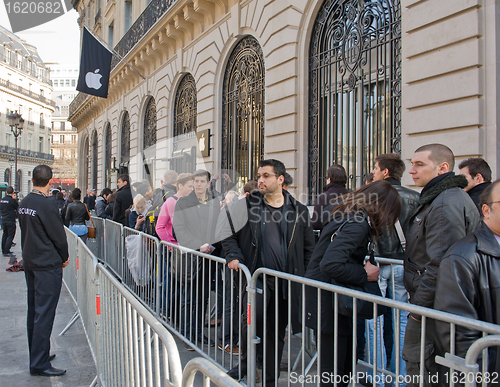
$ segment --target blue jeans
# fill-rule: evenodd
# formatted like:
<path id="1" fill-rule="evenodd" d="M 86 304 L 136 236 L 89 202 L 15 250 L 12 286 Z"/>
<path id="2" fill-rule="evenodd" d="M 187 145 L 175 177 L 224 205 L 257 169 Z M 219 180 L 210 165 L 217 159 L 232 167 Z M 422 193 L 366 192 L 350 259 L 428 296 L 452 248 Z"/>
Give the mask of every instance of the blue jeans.
<path id="1" fill-rule="evenodd" d="M 391 273 L 391 265 L 380 267 L 379 285 L 381 290 L 382 296 L 386 297 L 387 291 L 391 299 L 403 302 L 408 302 L 408 295 L 403 282 L 404 269 L 402 265 L 393 265 L 394 282 Z M 400 328 L 399 353 L 399 364 L 400 386 L 405 387 L 406 383 L 401 383 L 406 375 L 406 363 L 402 357 L 402 352 L 407 321 L 407 311 L 399 310 Z M 379 316 L 377 327 L 377 368 L 384 368 L 387 363 L 387 358 L 383 338 L 383 316 Z M 374 319 L 368 320 L 369 352 L 369 362 L 373 365 Z M 392 372 L 396 373 L 396 340 L 394 340 L 394 345 L 390 362 Z M 385 378 L 382 373 L 378 373 L 376 380 L 378 386 L 383 387 L 385 383 Z M 393 309 L 393 332 L 396 334 L 397 310 Z M 371 383 L 371 372 L 369 372 L 368 378 Z M 395 385 L 396 381 L 391 381 Z"/>

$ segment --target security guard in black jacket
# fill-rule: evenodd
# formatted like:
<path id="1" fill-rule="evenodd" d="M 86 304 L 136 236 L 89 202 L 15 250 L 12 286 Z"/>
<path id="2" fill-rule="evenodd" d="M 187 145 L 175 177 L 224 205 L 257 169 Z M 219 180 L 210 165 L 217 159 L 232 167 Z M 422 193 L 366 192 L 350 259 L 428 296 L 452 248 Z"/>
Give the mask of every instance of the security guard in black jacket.
<path id="1" fill-rule="evenodd" d="M 18 202 L 12 196 L 14 192 L 13 187 L 9 186 L 6 191 L 6 196 L 0 200 L 0 207 L 2 219 L 3 234 L 2 239 L 2 252 L 4 256 L 9 256 L 14 254 L 10 250 L 15 235 L 16 229 L 16 225 L 15 223 L 18 206 Z"/>
<path id="2" fill-rule="evenodd" d="M 68 265 L 69 261 L 68 245 L 64 228 L 56 203 L 48 200 L 47 195 L 51 185 L 52 169 L 45 165 L 39 165 L 33 169 L 33 191 L 24 198 L 19 207 L 18 213 L 21 230 L 21 240 L 28 299 L 28 313 L 27 320 L 28 342 L 30 358 L 30 371 L 32 375 L 51 376 L 59 376 L 65 374 L 65 370 L 53 368 L 50 362 L 56 355 L 49 355 L 50 347 L 50 338 L 62 284 L 62 269 Z"/>

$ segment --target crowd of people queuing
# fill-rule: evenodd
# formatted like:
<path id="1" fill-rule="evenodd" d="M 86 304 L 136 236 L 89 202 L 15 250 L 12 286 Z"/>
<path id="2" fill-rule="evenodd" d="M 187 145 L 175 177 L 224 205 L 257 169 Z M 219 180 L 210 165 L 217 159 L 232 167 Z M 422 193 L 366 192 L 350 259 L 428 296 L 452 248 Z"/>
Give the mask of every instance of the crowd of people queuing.
<path id="1" fill-rule="evenodd" d="M 406 163 L 396 154 L 381 154 L 376 157 L 373 171 L 365 177 L 364 185 L 352 192 L 347 187 L 347 173 L 341 164 L 328 167 L 324 192 L 317 197 L 312 212 L 288 191 L 294 181 L 281 161 L 270 159 L 260 161 L 257 175 L 238 190 L 228 174 L 211 175 L 207 170 L 197 170 L 194 174 L 166 171 L 160 189 L 155 190 L 147 180 L 132 184 L 128 175 L 119 175 L 116 189 L 104 188 L 97 198 L 95 189 L 90 189 L 82 202 L 81 192 L 77 187 L 68 195 L 60 189 L 53 190 L 51 200 L 55 201 L 64 224 L 85 240 L 89 211 L 95 210 L 96 215 L 152 235 L 166 242 L 224 258 L 227 263 L 226 282 L 237 272 L 239 263 L 246 265 L 251 273 L 262 267 L 333 284 L 362 286 L 369 282 L 378 282 L 381 295 L 396 300 L 497 324 L 500 318 L 500 180 L 492 181 L 491 170 L 485 159 L 469 158 L 458 165 L 461 174 L 454 174 L 455 157 L 447 145 L 431 144 L 419 147 L 413 155 L 409 172 L 418 191 L 401 186 Z M 320 326 L 320 374 L 333 374 L 335 353 L 337 375 L 353 375 L 353 318 L 338 314 L 338 332 L 333 327 L 335 311 L 331 293 L 321 292 L 321 313 L 317 309 L 317 291 L 302 293 L 301 287 L 268 277 L 257 285 L 267 291 L 256 295 L 257 336 L 262 337 L 266 318 L 267 345 L 258 344 L 258 362 L 265 360 L 265 381 L 272 384 L 279 376 L 275 354 L 281 362 L 289 313 L 292 332 L 300 332 L 303 318 L 307 327 L 317 330 Z M 450 329 L 448 325 L 426 318 L 424 363 L 421 366 L 422 316 L 402 311 L 397 316 L 388 308 L 379 319 L 383 331 L 374 338 L 374 320 L 359 320 L 357 327 L 357 359 L 374 361 L 373 346 L 364 354 L 365 340 L 375 341 L 382 352 L 376 366 L 396 372 L 395 365 L 399 357 L 399 375 L 419 376 L 423 365 L 424 386 L 436 385 L 433 376 L 445 372 L 435 363 L 435 356 L 450 351 Z M 183 281 L 201 281 L 196 275 L 203 276 L 203 286 L 183 288 L 183 300 L 181 314 L 186 320 L 181 325 L 182 333 L 192 341 L 211 346 L 217 345 L 204 335 L 206 305 L 212 279 L 204 261 L 188 260 L 190 276 Z M 241 341 L 227 325 L 221 327 L 219 348 L 231 354 L 242 354 L 241 363 L 227 373 L 237 380 L 247 375 L 246 322 L 241 325 Z M 455 354 L 463 357 L 472 343 L 482 336 L 480 332 L 456 326 Z M 14 203 L 8 198 L 0 202 L 4 224 L 2 252 L 8 256 L 13 237 L 9 221 Z M 232 299 L 243 322 L 247 321 L 246 292 L 243 300 L 224 294 L 216 296 Z M 371 254 L 379 257 L 401 260 L 405 265 L 375 265 L 364 258 Z M 500 372 L 500 357 L 491 349 L 489 372 Z M 301 305 L 302 296 L 306 297 L 306 315 L 302 317 L 298 308 L 288 311 L 288 298 L 292 305 Z M 400 333 L 401 348 L 397 354 L 394 350 L 395 331 Z M 221 311 L 209 324 L 218 325 L 227 309 Z M 419 379 L 407 378 L 401 385 L 416 386 Z M 321 379 L 321 385 L 333 385 L 333 378 Z M 372 375 L 368 374 L 360 383 L 372 383 Z M 340 386 L 349 384 L 341 378 Z M 173 278 L 166 273 L 165 282 Z"/>
<path id="2" fill-rule="evenodd" d="M 460 174 L 454 174 L 455 157 L 449 148 L 439 143 L 419 147 L 413 155 L 409 172 L 418 191 L 401 185 L 406 163 L 397 154 L 381 154 L 376 157 L 374 167 L 362 187 L 352 192 L 347 189 L 347 174 L 343 166 L 335 164 L 328 168 L 324 192 L 318 196 L 311 212 L 287 191 L 294 181 L 281 161 L 271 159 L 260 161 L 257 176 L 238 191 L 228 175 L 222 174 L 212 177 L 207 170 L 198 170 L 194 174 L 166 172 L 162 189 L 155 194 L 147 182 L 134 183 L 130 192 L 128 176 L 121 176 L 120 190 L 116 193 L 114 219 L 130 227 L 148 232 L 164 241 L 225 258 L 229 269 L 236 271 L 241 262 L 252 272 L 263 267 L 329 283 L 361 286 L 367 282 L 378 282 L 382 296 L 401 301 L 494 323 L 499 321 L 496 266 L 500 253 L 500 181 L 492 182 L 491 170 L 486 161 L 479 158 L 464 159 L 458 166 Z M 374 337 L 374 320 L 358 320 L 356 358 L 372 362 L 375 358 L 372 345 L 364 354 L 366 339 L 381 349 L 376 366 L 394 371 L 399 356 L 399 375 L 420 375 L 421 316 L 401 311 L 398 317 L 387 307 L 379 321 L 383 331 Z M 275 352 L 281 362 L 289 311 L 286 302 L 279 302 L 276 311 L 274 299 L 285 301 L 291 296 L 291 305 L 300 305 L 301 290 L 292 286 L 290 295 L 282 282 L 273 279 L 258 285 L 267 291 L 257 295 L 257 336 L 262 337 L 265 317 L 268 329 L 266 349 L 258 344 L 259 360 L 266 359 L 264 379 L 268 382 L 276 381 Z M 322 292 L 322 310 L 318 316 L 316 292 L 306 292 L 306 325 L 315 330 L 321 326 L 321 374 L 333 372 L 335 334 L 337 342 L 337 375 L 352 375 L 352 318 L 338 315 L 338 332 L 333 332 L 332 294 Z M 426 318 L 424 365 L 425 386 L 435 384 L 433 377 L 441 372 L 434 358 L 450 350 L 449 326 Z M 187 297 L 192 303 L 181 306 L 194 313 L 182 327 L 183 333 L 194 342 L 203 341 L 205 345 L 216 345 L 203 334 L 205 317 L 195 311 L 205 310 L 210 278 L 205 278 L 205 288 Z M 240 343 L 228 328 L 223 326 L 221 336 L 227 344 L 232 334 L 236 345 L 219 347 L 229 353 L 242 353 L 241 365 L 230 370 L 229 375 L 238 379 L 247 374 L 246 324 L 242 325 Z M 463 356 L 480 333 L 457 327 L 456 355 Z M 371 251 L 378 257 L 401 260 L 405 265 L 374 265 L 364 259 Z M 300 312 L 291 310 L 291 331 L 297 332 L 301 330 Z M 246 300 L 235 297 L 236 308 L 246 322 Z M 394 351 L 395 320 L 399 320 L 399 354 Z M 209 273 L 205 266 L 190 267 L 190 272 Z M 418 379 L 407 377 L 401 385 L 417 385 Z M 491 370 L 500 371 L 500 360 L 494 360 Z M 103 190 L 101 200 L 107 202 L 109 192 Z M 214 188 L 219 180 L 223 181 L 220 193 Z M 371 383 L 373 375 L 367 374 L 364 383 Z M 323 385 L 331 385 L 333 379 L 326 378 Z M 379 378 L 376 384 L 382 386 L 385 379 Z M 222 310 L 214 319 L 221 321 Z M 116 213 L 118 195 L 121 202 Z"/>

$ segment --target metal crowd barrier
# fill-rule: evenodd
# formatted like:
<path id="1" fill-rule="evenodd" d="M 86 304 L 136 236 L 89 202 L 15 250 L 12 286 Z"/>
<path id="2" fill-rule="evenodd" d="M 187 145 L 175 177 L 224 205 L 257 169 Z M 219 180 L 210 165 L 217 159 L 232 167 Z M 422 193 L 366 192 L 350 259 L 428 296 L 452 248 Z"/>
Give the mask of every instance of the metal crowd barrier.
<path id="1" fill-rule="evenodd" d="M 121 279 L 127 264 L 125 258 L 124 250 L 123 225 L 119 223 L 106 219 L 104 223 L 103 238 L 105 239 L 104 248 L 104 256 L 99 258 L 103 259 L 117 274 Z M 98 233 L 97 235 L 98 239 L 100 236 Z"/>
<path id="2" fill-rule="evenodd" d="M 198 357 L 189 361 L 184 368 L 182 380 L 182 387 L 193 387 L 195 377 L 197 372 L 201 372 L 204 376 L 203 381 L 203 386 L 214 384 L 218 386 L 231 387 L 241 387 L 241 385 L 229 376 L 213 363 L 205 358 Z"/>
<path id="3" fill-rule="evenodd" d="M 144 302 L 147 307 L 158 316 L 160 307 L 159 301 L 159 293 L 162 279 L 160 273 L 159 243 L 157 239 L 147 234 L 128 227 L 123 227 L 124 249 L 124 262 L 120 273 L 120 277 L 125 285 Z"/>
<path id="4" fill-rule="evenodd" d="M 321 312 L 321 308 L 338 308 L 338 296 L 343 295 L 372 303 L 375 316 L 379 307 L 384 306 L 422 316 L 422 336 L 426 335 L 426 321 L 430 319 L 450 324 L 450 353 L 454 356 L 455 346 L 455 333 L 458 326 L 482 332 L 483 336 L 500 334 L 500 326 L 455 315 L 376 296 L 342 287 L 260 267 L 252 276 L 250 288 L 257 291 L 248 291 L 250 317 L 248 321 L 249 342 L 247 386 L 255 386 L 259 344 L 262 364 L 263 383 L 267 372 L 279 374 L 280 366 L 279 362 L 274 362 L 274 370 L 266 370 L 266 356 L 272 356 L 278 360 L 277 338 L 271 344 L 266 336 L 278 333 L 278 312 L 273 317 L 275 324 L 269 327 L 267 309 L 277 310 L 286 306 L 287 310 L 287 320 L 286 325 L 290 328 L 292 313 L 297 313 L 300 319 L 302 332 L 306 331 L 306 286 L 312 287 L 317 294 L 317 310 Z M 352 370 L 348 382 L 357 381 L 365 383 L 368 379 L 373 386 L 391 383 L 397 386 L 416 380 L 408 380 L 408 375 L 400 375 L 400 365 L 397 361 L 395 373 L 377 365 L 378 342 L 375 340 L 370 344 L 373 348 L 374 359 L 368 370 L 357 368 L 359 364 L 356 353 L 357 345 L 357 313 L 355 308 L 352 318 L 352 335 L 348 335 L 350 341 L 346 347 L 352 349 L 349 360 Z M 300 351 L 294 350 L 302 355 L 300 372 L 294 371 L 291 366 L 294 353 L 292 346 L 292 336 L 288 334 L 284 345 L 287 363 L 288 382 L 319 386 L 324 376 L 319 374 L 322 362 L 322 341 L 321 318 L 314 329 L 317 350 L 316 359 L 316 372 L 306 376 L 305 341 L 302 341 Z M 257 301 L 257 294 L 262 294 L 263 300 L 267 299 L 268 286 L 258 286 L 258 283 L 280 285 L 280 281 L 290 295 L 292 287 L 301 288 L 301 305 L 291 305 L 291 296 L 284 300 L 278 299 L 278 292 L 263 308 L 263 320 L 256 320 L 256 311 L 259 307 Z M 339 358 L 346 355 L 339 348 L 340 335 L 338 314 L 334 313 L 333 329 L 333 370 L 332 385 L 336 385 L 344 381 L 337 372 L 337 363 Z M 395 350 L 398 354 L 403 343 L 399 339 L 399 318 L 395 325 Z M 321 305 L 321 295 L 324 292 L 332 293 L 333 305 Z M 421 364 L 424 365 L 425 341 L 421 336 Z M 415 384 L 424 385 L 423 376 L 424 370 L 422 366 Z M 481 349 L 491 346 L 497 346 L 499 341 L 490 339 Z M 263 337 L 258 337 L 256 332 L 259 324 L 263 326 Z M 380 329 L 378 319 L 374 319 L 374 334 Z M 487 363 L 487 351 L 483 351 L 483 370 Z M 446 364 L 454 370 L 460 368 L 449 360 Z M 274 353 L 269 354 L 263 348 L 275 348 Z M 479 349 L 470 347 L 469 351 L 477 353 Z M 384 374 L 383 378 L 367 376 Z M 478 357 L 468 356 L 469 361 Z M 271 385 L 278 385 L 278 379 Z M 445 365 L 438 357 L 438 361 Z"/>
<path id="5" fill-rule="evenodd" d="M 289 383 L 320 385 L 319 371 L 322 363 L 321 352 L 322 335 L 319 327 L 306 327 L 304 293 L 307 286 L 312 286 L 319 295 L 325 292 L 331 292 L 337 309 L 339 294 L 373 302 L 375 311 L 384 306 L 393 309 L 394 343 L 394 354 L 400 354 L 403 344 L 401 318 L 411 312 L 422 315 L 423 336 L 427 319 L 432 319 L 449 323 L 452 338 L 458 325 L 480 331 L 485 335 L 500 334 L 500 326 L 472 320 L 390 299 L 372 296 L 349 289 L 262 268 L 258 270 L 251 276 L 244 264 L 240 266 L 241 270 L 236 275 L 228 269 L 223 259 L 164 242 L 160 243 L 155 239 L 110 221 L 105 221 L 105 260 L 123 281 L 157 317 L 187 344 L 190 348 L 211 359 L 227 370 L 238 364 L 241 370 L 241 353 L 238 358 L 230 355 L 235 347 L 240 347 L 243 342 L 248 342 L 248 369 L 247 382 L 250 387 L 256 384 L 257 361 L 263 364 L 263 380 L 266 374 L 266 351 L 257 352 L 257 344 L 268 347 L 268 339 L 265 334 L 261 337 L 256 336 L 256 326 L 262 322 L 256 322 L 257 297 L 267 297 L 267 287 L 258 289 L 269 280 L 277 285 L 282 281 L 286 289 L 300 289 L 302 300 L 300 305 L 292 305 L 290 297 L 285 300 L 274 298 L 263 310 L 263 332 L 268 332 L 267 319 L 268 309 L 276 311 L 286 304 L 288 310 L 286 325 L 288 326 L 284 354 L 285 364 L 274 363 L 274 373 L 286 368 Z M 381 386 L 390 381 L 397 387 L 407 384 L 407 376 L 401 369 L 404 364 L 399 356 L 395 356 L 395 364 L 393 369 L 382 362 L 382 317 L 361 322 L 367 324 L 366 333 L 365 357 L 358 359 L 357 349 L 358 320 L 355 315 L 352 319 L 352 336 L 348 345 L 351 350 L 349 358 L 353 371 L 359 371 L 364 383 Z M 149 274 L 149 283 L 140 286 L 133 280 L 127 263 L 126 238 L 132 235 L 141 246 L 143 256 L 149 264 L 142 273 Z M 401 266 L 402 261 L 378 258 L 379 265 L 391 265 L 392 294 L 395 295 L 394 280 L 395 267 Z M 291 313 L 300 315 L 301 332 L 291 332 Z M 332 322 L 334 329 L 333 348 L 338 348 L 339 321 L 336 316 Z M 337 359 L 344 354 L 333 353 L 333 374 L 337 376 Z M 210 346 L 211 340 L 223 350 L 228 343 L 229 354 Z M 110 255 L 109 240 L 114 248 L 114 255 Z M 453 354 L 455 346 L 454 338 L 449 352 Z M 332 307 L 318 302 L 317 308 Z M 214 320 L 215 327 L 204 326 Z M 373 338 L 368 334 L 370 326 L 373 331 Z M 278 326 L 268 328 L 277 333 Z M 272 355 L 277 360 L 278 354 L 276 349 Z M 458 369 L 456 365 L 448 362 L 453 369 Z M 123 255 L 116 255 L 121 247 Z M 243 329 L 248 327 L 248 336 Z M 338 384 L 336 378 L 331 385 Z M 423 386 L 422 377 L 418 383 Z"/>
<path id="6" fill-rule="evenodd" d="M 245 265 L 239 265 L 238 273 L 227 268 L 225 259 L 206 254 L 173 244 L 161 242 L 162 270 L 164 274 L 162 291 L 160 297 L 161 312 L 159 317 L 184 341 L 188 350 L 192 349 L 214 361 L 226 369 L 230 369 L 241 362 L 240 344 L 243 339 L 242 333 L 244 300 L 251 274 Z"/>
<path id="7" fill-rule="evenodd" d="M 105 251 L 104 253 L 105 234 L 104 229 L 105 231 L 104 222 L 105 224 L 105 219 L 96 216 L 92 216 L 92 220 L 94 225 L 96 229 L 96 233 L 97 237 L 95 238 L 87 238 L 87 245 L 92 252 L 98 257 L 104 257 Z"/>
<path id="8" fill-rule="evenodd" d="M 105 267 L 79 238 L 67 229 L 66 233 L 73 247 L 76 238 L 76 254 L 78 258 L 70 261 L 64 275 L 65 283 L 72 281 L 73 273 L 77 273 L 77 282 L 76 293 L 71 293 L 77 301 L 78 314 L 82 321 L 98 373 L 92 385 L 99 379 L 103 385 L 114 386 L 133 386 L 137 385 L 162 386 L 167 385 L 180 386 L 182 379 L 182 369 L 176 344 L 172 336 L 151 312 L 137 300 L 136 296 L 129 292 Z M 69 285 L 68 290 L 75 292 Z"/>

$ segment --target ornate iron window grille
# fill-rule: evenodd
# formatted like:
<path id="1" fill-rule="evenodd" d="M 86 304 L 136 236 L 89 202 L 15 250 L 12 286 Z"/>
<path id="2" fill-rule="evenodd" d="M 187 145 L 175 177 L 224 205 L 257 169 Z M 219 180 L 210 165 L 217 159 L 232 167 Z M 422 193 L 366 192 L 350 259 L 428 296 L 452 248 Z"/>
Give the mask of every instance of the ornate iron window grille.
<path id="1" fill-rule="evenodd" d="M 222 127 L 222 167 L 234 171 L 240 175 L 238 183 L 242 185 L 256 176 L 259 162 L 264 154 L 264 122 L 265 96 L 264 92 L 265 78 L 265 72 L 263 55 L 261 47 L 255 38 L 248 36 L 243 39 L 235 48 L 229 59 L 224 78 L 222 109 L 223 118 Z"/>
<path id="2" fill-rule="evenodd" d="M 130 117 L 128 111 L 123 112 L 123 117 L 121 131 L 121 151 L 120 155 L 121 155 L 120 163 L 123 164 L 130 162 Z"/>
<path id="3" fill-rule="evenodd" d="M 157 121 L 156 106 L 155 101 L 153 97 L 151 97 L 148 102 L 145 110 L 144 125 L 144 145 L 143 149 L 146 149 L 156 144 L 157 138 Z"/>
<path id="4" fill-rule="evenodd" d="M 181 81 L 176 95 L 174 117 L 174 130 L 173 135 L 176 136 L 194 131 L 196 131 L 197 125 L 197 96 L 195 80 L 191 74 L 186 74 Z"/>
<path id="5" fill-rule="evenodd" d="M 92 137 L 92 186 L 89 188 L 93 188 L 97 189 L 98 179 L 98 141 L 97 132 L 94 130 Z"/>
<path id="6" fill-rule="evenodd" d="M 10 187 L 11 183 L 11 171 L 8 167 L 7 169 L 5 169 L 4 176 L 4 180 Z"/>
<path id="7" fill-rule="evenodd" d="M 106 174 L 105 179 L 106 179 L 105 183 L 105 187 L 111 187 L 111 177 L 112 169 L 111 171 L 112 159 L 112 134 L 109 122 L 106 126 L 105 133 L 105 172 Z"/>
<path id="8" fill-rule="evenodd" d="M 372 170 L 374 158 L 379 154 L 389 152 L 400 153 L 401 149 L 401 9 L 400 0 L 325 0 L 314 24 L 310 47 L 309 70 L 310 89 L 309 94 L 309 203 L 313 204 L 326 182 L 326 169 L 333 163 L 342 164 L 347 171 L 349 188 L 354 189 L 362 185 L 364 176 Z"/>
<path id="9" fill-rule="evenodd" d="M 89 156 L 90 152 L 89 145 L 89 140 L 88 136 L 85 140 L 84 147 L 84 154 L 86 155 L 84 158 L 85 180 L 85 184 L 88 189 L 90 181 L 89 178 Z"/>

